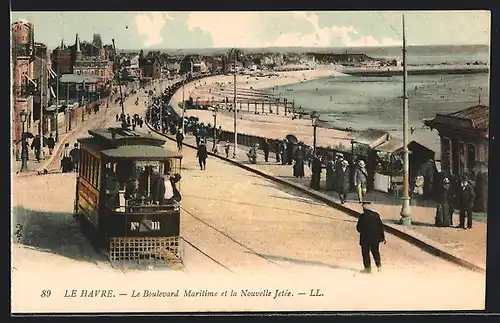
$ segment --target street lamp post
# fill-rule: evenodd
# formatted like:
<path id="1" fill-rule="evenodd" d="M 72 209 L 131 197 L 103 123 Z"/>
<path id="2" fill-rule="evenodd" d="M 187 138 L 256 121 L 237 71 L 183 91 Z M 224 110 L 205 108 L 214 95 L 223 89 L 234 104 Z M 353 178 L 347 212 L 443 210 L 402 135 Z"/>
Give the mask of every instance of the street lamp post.
<path id="1" fill-rule="evenodd" d="M 404 171 L 403 176 L 403 191 L 402 206 L 400 214 L 401 216 L 401 224 L 406 225 L 411 225 L 412 222 L 411 217 L 411 212 L 409 192 L 409 161 L 408 138 L 408 107 L 407 84 L 407 59 L 405 26 L 404 19 L 404 14 L 402 18 L 403 40 L 403 91 L 403 133 L 404 155 L 404 160 L 403 167 Z"/>
<path id="2" fill-rule="evenodd" d="M 237 60 L 238 50 L 234 48 L 230 50 L 230 54 L 232 53 L 234 57 L 234 93 L 233 102 L 234 120 L 233 124 L 234 130 L 234 144 L 233 159 L 236 158 L 237 152 L 238 139 L 237 124 L 237 107 L 236 109 L 237 92 L 236 94 L 237 88 L 236 84 L 237 80 L 237 74 L 236 70 Z"/>
<path id="3" fill-rule="evenodd" d="M 21 141 L 22 145 L 21 160 L 22 164 L 21 165 L 21 172 L 27 171 L 28 150 L 25 131 L 25 124 L 27 117 L 27 113 L 24 108 L 20 113 L 20 120 L 22 123 L 22 130 Z"/>
<path id="4" fill-rule="evenodd" d="M 217 117 L 218 107 L 216 106 L 214 106 L 214 111 L 213 115 L 214 119 L 214 123 L 213 130 L 214 128 L 213 137 L 213 149 L 214 151 L 216 146 L 217 140 Z"/>
<path id="5" fill-rule="evenodd" d="M 313 129 L 313 152 L 316 153 L 317 132 L 317 124 L 319 116 L 316 112 L 317 111 L 313 111 L 311 114 L 311 117 Z"/>

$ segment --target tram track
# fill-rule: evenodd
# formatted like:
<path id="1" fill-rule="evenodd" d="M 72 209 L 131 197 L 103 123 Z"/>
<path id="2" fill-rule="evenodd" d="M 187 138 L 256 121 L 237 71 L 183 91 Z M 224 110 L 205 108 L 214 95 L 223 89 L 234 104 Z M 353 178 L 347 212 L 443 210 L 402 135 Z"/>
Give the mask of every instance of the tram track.
<path id="1" fill-rule="evenodd" d="M 181 209 L 187 214 L 196 220 L 220 234 L 234 243 L 239 246 L 246 250 L 249 254 L 253 255 L 266 261 L 283 269 L 283 266 L 276 262 L 260 254 L 254 250 L 235 239 L 225 232 L 208 223 L 202 219 L 198 217 L 184 207 L 181 206 Z M 212 257 L 195 247 L 199 251 L 203 253 L 206 256 L 215 261 Z M 182 239 L 187 242 L 183 237 Z M 228 270 L 232 272 L 229 268 Z M 223 264 L 218 263 L 221 265 Z"/>
<path id="2" fill-rule="evenodd" d="M 234 273 L 234 271 L 233 271 L 214 258 L 209 255 L 195 245 L 184 237 L 179 237 L 190 246 L 203 255 L 228 271 L 232 273 Z"/>

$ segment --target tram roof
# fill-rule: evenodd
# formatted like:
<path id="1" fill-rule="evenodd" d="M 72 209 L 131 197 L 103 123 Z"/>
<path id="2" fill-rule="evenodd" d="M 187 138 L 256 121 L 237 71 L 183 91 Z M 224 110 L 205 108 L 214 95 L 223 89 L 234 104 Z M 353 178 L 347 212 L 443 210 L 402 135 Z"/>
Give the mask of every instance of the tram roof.
<path id="1" fill-rule="evenodd" d="M 87 132 L 95 138 L 103 139 L 109 142 L 113 142 L 115 144 L 119 146 L 124 145 L 135 145 L 139 144 L 146 145 L 163 146 L 167 140 L 142 132 L 118 127 L 116 128 L 92 129 Z"/>
<path id="2" fill-rule="evenodd" d="M 162 147 L 157 146 L 143 145 L 127 145 L 125 146 L 120 146 L 116 148 L 101 151 L 101 155 L 102 154 L 108 157 L 116 158 L 139 159 L 137 160 L 146 159 L 144 160 L 152 159 L 175 158 L 183 158 L 179 153 L 168 150 Z"/>

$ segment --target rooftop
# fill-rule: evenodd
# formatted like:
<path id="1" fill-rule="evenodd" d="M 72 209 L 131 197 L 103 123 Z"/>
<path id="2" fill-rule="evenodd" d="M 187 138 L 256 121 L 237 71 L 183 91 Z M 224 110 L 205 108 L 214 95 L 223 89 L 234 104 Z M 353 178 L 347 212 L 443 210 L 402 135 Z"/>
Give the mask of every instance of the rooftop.
<path id="1" fill-rule="evenodd" d="M 97 129 L 89 130 L 89 134 L 96 138 L 103 139 L 109 141 L 115 141 L 119 145 L 129 145 L 133 143 L 136 144 L 146 144 L 158 146 L 161 146 L 165 144 L 166 140 L 151 135 L 143 132 L 120 128 L 119 126 L 115 128 Z"/>
<path id="2" fill-rule="evenodd" d="M 448 126 L 452 128 L 456 128 L 472 130 L 476 131 L 487 132 L 489 128 L 489 107 L 484 105 L 477 105 L 455 112 L 448 114 L 438 114 L 432 119 L 424 120 L 424 124 L 432 128 L 435 128 L 439 126 Z"/>

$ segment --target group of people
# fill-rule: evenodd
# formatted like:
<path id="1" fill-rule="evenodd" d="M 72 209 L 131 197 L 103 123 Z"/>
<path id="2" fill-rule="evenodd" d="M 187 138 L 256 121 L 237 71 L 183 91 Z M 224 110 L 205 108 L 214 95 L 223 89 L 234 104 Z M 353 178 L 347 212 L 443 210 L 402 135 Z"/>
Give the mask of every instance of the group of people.
<path id="1" fill-rule="evenodd" d="M 144 122 L 143 118 L 135 114 L 132 118 L 129 114 L 126 115 L 122 113 L 123 114 L 116 114 L 116 122 L 121 122 L 127 124 L 127 126 L 132 128 L 134 131 L 137 126 L 141 128 L 142 128 Z"/>
<path id="2" fill-rule="evenodd" d="M 78 172 L 80 163 L 80 150 L 76 142 L 71 150 L 69 143 L 65 143 L 64 147 L 60 154 L 61 160 L 60 167 L 63 173 L 71 172 L 73 171 Z"/>
<path id="3" fill-rule="evenodd" d="M 449 176 L 445 176 L 441 181 L 441 186 L 438 195 L 435 220 L 435 225 L 439 227 L 448 227 L 453 226 L 453 217 L 455 209 L 459 209 L 459 223 L 458 227 L 464 229 L 468 229 L 472 228 L 472 211 L 476 195 L 475 194 L 474 185 L 467 174 L 464 174 L 459 177 L 454 179 Z"/>
<path id="4" fill-rule="evenodd" d="M 164 175 L 150 167 L 145 167 L 132 173 L 124 183 L 125 189 L 123 196 L 125 200 L 126 206 L 159 205 L 166 205 L 181 201 L 181 195 L 175 184 L 181 180 L 180 174 Z M 122 186 L 115 172 L 111 168 L 106 168 L 106 188 L 105 193 L 107 200 L 107 207 L 113 210 L 120 206 L 120 190 Z"/>

